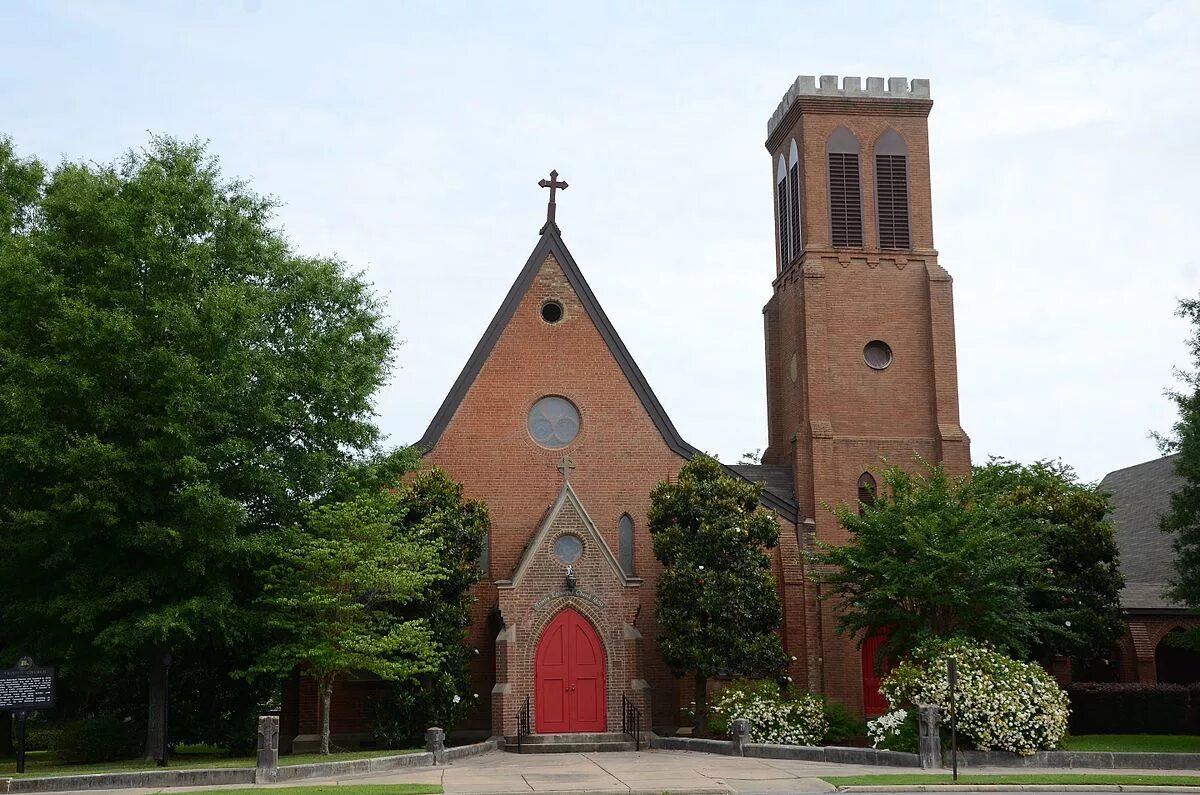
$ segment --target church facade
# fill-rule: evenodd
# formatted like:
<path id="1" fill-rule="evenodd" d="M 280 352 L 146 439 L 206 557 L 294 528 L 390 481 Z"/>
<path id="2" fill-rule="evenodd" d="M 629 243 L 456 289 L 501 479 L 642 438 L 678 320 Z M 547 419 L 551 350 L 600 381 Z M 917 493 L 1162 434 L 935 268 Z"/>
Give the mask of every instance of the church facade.
<path id="1" fill-rule="evenodd" d="M 619 731 L 622 704 L 636 704 L 648 729 L 681 725 L 680 709 L 693 699 L 691 678 L 670 670 L 658 655 L 655 592 L 659 572 L 646 522 L 653 485 L 673 477 L 698 449 L 682 439 L 588 285 L 554 218 L 554 192 L 567 186 L 550 175 L 551 211 L 532 252 L 419 444 L 426 464 L 443 468 L 490 508 L 492 523 L 475 597 L 469 643 L 477 649 L 472 684 L 481 699 L 474 728 L 512 737 L 523 713 L 536 733 Z M 828 506 L 873 499 L 883 461 L 911 466 L 918 456 L 961 474 L 969 470 L 969 441 L 959 424 L 951 279 L 934 250 L 928 150 L 929 83 L 922 80 L 801 76 L 791 85 L 768 124 L 766 144 L 775 209 L 776 261 L 764 318 L 768 443 L 761 464 L 728 466 L 729 475 L 763 483 L 762 502 L 780 521 L 780 546 L 771 553 L 784 613 L 781 636 L 795 684 L 839 701 L 859 714 L 881 712 L 871 644 L 836 634 L 833 605 L 823 600 L 802 553 L 819 541 L 837 543 L 845 538 Z M 359 704 L 373 685 L 350 683 L 335 695 L 334 732 L 349 740 L 365 731 Z M 316 732 L 315 696 L 301 679 L 285 698 L 285 730 L 300 739 Z"/>

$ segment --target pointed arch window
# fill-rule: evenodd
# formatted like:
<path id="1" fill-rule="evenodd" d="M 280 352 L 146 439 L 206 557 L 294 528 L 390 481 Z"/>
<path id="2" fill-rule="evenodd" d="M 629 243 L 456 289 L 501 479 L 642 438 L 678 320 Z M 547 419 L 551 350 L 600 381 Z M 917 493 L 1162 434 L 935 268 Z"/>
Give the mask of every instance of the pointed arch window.
<path id="1" fill-rule="evenodd" d="M 799 156 L 796 142 L 793 138 L 790 144 L 788 177 L 790 210 L 789 218 L 790 228 L 791 259 L 799 257 L 803 249 L 802 244 L 800 217 Z"/>
<path id="2" fill-rule="evenodd" d="M 911 248 L 907 164 L 907 144 L 897 131 L 890 129 L 879 138 L 875 148 L 875 173 L 877 217 L 880 249 L 904 250 Z"/>
<path id="3" fill-rule="evenodd" d="M 633 520 L 628 514 L 623 514 L 619 520 L 618 533 L 619 562 L 622 569 L 627 576 L 634 576 L 633 538 Z"/>
<path id="4" fill-rule="evenodd" d="M 789 243 L 787 169 L 786 159 L 781 154 L 778 161 L 777 178 L 777 199 L 778 233 L 780 261 L 780 269 L 786 267 L 790 262 L 789 252 L 790 248 Z"/>
<path id="5" fill-rule="evenodd" d="M 861 149 L 858 139 L 845 126 L 836 129 L 827 142 L 827 150 L 831 235 L 831 242 L 834 247 L 863 247 L 862 205 L 859 158 Z"/>
<path id="6" fill-rule="evenodd" d="M 865 508 L 875 505 L 877 497 L 877 484 L 875 479 L 869 472 L 865 472 L 860 475 L 857 483 L 858 501 L 860 504 L 859 513 L 861 515 Z"/>

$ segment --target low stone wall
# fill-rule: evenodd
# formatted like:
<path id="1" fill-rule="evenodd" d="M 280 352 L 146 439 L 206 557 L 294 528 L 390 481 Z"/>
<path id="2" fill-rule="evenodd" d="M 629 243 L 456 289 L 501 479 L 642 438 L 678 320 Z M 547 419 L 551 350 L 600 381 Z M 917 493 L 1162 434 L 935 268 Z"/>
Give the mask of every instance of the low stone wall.
<path id="1" fill-rule="evenodd" d="M 913 754 L 870 748 L 827 746 L 796 746 L 747 743 L 744 747 L 744 756 L 762 758 L 849 764 L 907 767 L 919 768 L 919 757 Z M 651 749 L 695 751 L 728 755 L 736 755 L 734 742 L 721 740 L 678 737 L 660 737 L 656 735 L 651 738 Z"/>
<path id="2" fill-rule="evenodd" d="M 160 770 L 37 778 L 0 778 L 0 793 L 29 793 L 152 787 L 159 788 L 193 786 L 251 785 L 255 783 L 255 767 L 231 768 Z M 347 760 L 279 767 L 277 781 L 283 781 L 356 775 L 413 767 L 433 766 L 433 753 L 421 752 L 352 760 Z M 483 742 L 445 749 L 446 760 L 451 761 L 497 750 L 501 741 L 495 738 Z"/>
<path id="3" fill-rule="evenodd" d="M 1042 751 L 1029 756 L 1021 756 L 1008 752 L 959 751 L 959 767 L 1010 767 L 1120 769 L 1174 770 L 1200 770 L 1200 754 L 1178 753 L 1099 752 L 1069 751 Z M 943 766 L 950 766 L 951 760 L 949 753 L 943 752 Z"/>
<path id="4" fill-rule="evenodd" d="M 1172 753 L 1045 751 L 1026 756 L 1003 752 L 958 751 L 959 768 L 1000 767 L 1027 768 L 1090 769 L 1200 770 L 1200 754 Z M 756 744 L 749 743 L 744 746 L 744 756 L 751 757 L 848 764 L 919 768 L 919 755 L 878 749 L 828 746 L 820 747 Z M 662 737 L 655 735 L 651 740 L 652 749 L 693 751 L 726 755 L 736 755 L 734 741 L 678 737 Z M 944 770 L 951 766 L 951 755 L 946 750 L 942 757 Z"/>

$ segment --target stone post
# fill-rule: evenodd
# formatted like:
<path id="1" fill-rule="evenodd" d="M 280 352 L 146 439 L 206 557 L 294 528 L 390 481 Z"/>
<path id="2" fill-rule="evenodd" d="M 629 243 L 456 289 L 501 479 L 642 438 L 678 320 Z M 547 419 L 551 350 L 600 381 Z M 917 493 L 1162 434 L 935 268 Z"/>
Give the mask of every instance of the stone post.
<path id="1" fill-rule="evenodd" d="M 433 765 L 442 765 L 446 763 L 445 732 L 441 727 L 431 727 L 425 732 L 426 750 L 433 755 Z"/>
<path id="2" fill-rule="evenodd" d="M 933 704 L 919 705 L 919 748 L 920 768 L 925 769 L 938 769 L 942 767 L 941 744 L 939 726 L 940 722 L 938 705 Z"/>
<path id="3" fill-rule="evenodd" d="M 745 747 L 749 742 L 749 725 L 747 719 L 742 718 L 733 720 L 731 727 L 731 731 L 733 739 L 733 755 L 741 757 L 745 755 Z"/>
<path id="4" fill-rule="evenodd" d="M 255 784 L 276 783 L 278 776 L 279 735 L 280 717 L 267 715 L 259 718 L 257 737 L 257 759 L 254 780 Z"/>

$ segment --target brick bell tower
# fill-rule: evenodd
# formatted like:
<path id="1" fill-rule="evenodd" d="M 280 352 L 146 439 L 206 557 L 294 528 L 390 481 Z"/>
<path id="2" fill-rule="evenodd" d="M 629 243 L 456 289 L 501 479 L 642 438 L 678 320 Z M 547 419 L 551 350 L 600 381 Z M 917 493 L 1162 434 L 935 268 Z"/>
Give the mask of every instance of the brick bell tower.
<path id="1" fill-rule="evenodd" d="M 915 467 L 917 457 L 944 463 L 953 474 L 969 472 L 969 442 L 959 420 L 951 276 L 938 263 L 932 229 L 928 121 L 932 105 L 928 80 L 861 78 L 798 76 L 769 120 L 766 147 L 771 156 L 777 259 L 773 295 L 764 308 L 769 436 L 762 463 L 791 466 L 799 505 L 801 545 L 843 542 L 846 536 L 827 507 L 874 498 L 884 463 Z M 835 634 L 833 604 L 817 601 L 817 585 L 806 575 L 805 650 L 810 688 L 870 713 L 878 710 L 864 658 L 854 641 Z"/>

